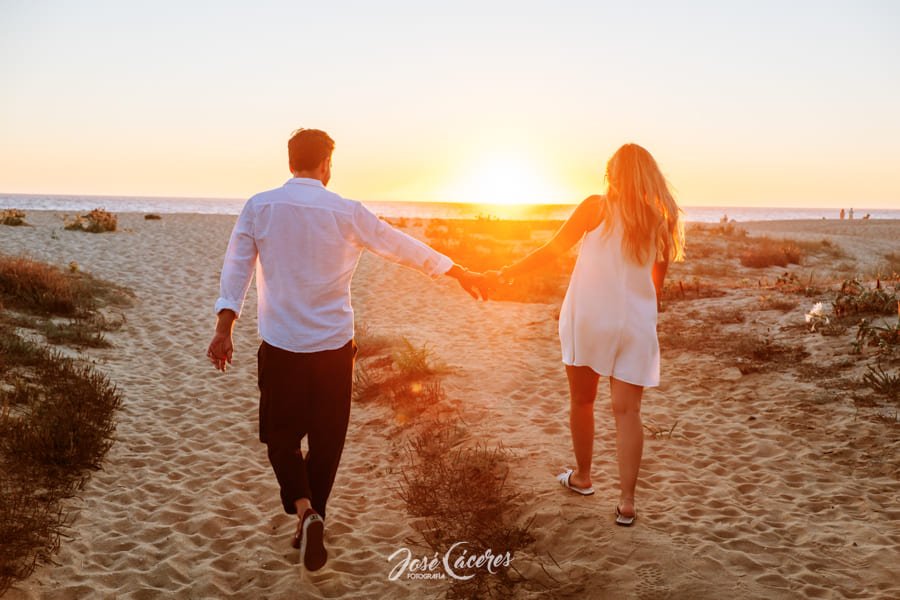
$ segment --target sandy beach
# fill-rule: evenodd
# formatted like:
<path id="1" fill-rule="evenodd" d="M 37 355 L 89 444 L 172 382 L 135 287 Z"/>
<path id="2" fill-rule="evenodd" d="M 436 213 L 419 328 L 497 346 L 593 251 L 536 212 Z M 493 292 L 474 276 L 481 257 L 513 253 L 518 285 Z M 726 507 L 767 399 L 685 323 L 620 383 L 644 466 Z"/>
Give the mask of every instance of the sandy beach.
<path id="1" fill-rule="evenodd" d="M 534 544 L 513 559 L 521 571 L 551 587 L 521 584 L 516 597 L 681 599 L 900 598 L 900 425 L 896 411 L 855 386 L 872 356 L 850 354 L 855 329 L 828 338 L 805 328 L 804 315 L 818 299 L 826 302 L 842 278 L 872 273 L 900 240 L 900 221 L 768 221 L 742 225 L 752 234 L 831 243 L 843 249 L 842 258 L 815 257 L 790 270 L 823 288 L 818 296 L 796 296 L 793 309 L 771 309 L 762 298 L 776 294 L 772 285 L 783 268 L 744 269 L 733 259 L 713 255 L 673 269 L 671 280 L 691 280 L 700 262 L 717 265 L 727 277 L 706 276 L 724 295 L 667 302 L 660 319 L 662 386 L 646 392 L 642 411 L 648 430 L 638 494 L 636 527 L 620 529 L 612 521 L 618 495 L 613 426 L 607 389 L 600 385 L 593 497 L 580 497 L 560 487 L 553 477 L 573 461 L 568 425 L 568 388 L 557 341 L 558 303 L 475 302 L 448 277 L 433 282 L 420 274 L 365 254 L 352 284 L 357 323 L 376 334 L 406 337 L 415 344 L 427 344 L 436 358 L 452 368 L 442 381 L 448 398 L 459 404 L 473 441 L 504 446 L 511 454 L 511 479 L 524 496 L 524 516 L 533 517 Z M 377 404 L 354 405 L 343 460 L 330 501 L 326 540 L 331 559 L 322 571 L 305 574 L 289 544 L 294 520 L 280 510 L 277 485 L 257 436 L 256 305 L 252 288 L 236 331 L 234 367 L 223 375 L 213 370 L 204 354 L 213 327 L 219 270 L 234 216 L 168 215 L 146 222 L 140 214 L 119 214 L 119 232 L 95 235 L 63 230 L 61 213 L 29 212 L 30 227 L 0 227 L 0 253 L 23 254 L 61 266 L 76 261 L 82 270 L 132 289 L 137 297 L 123 328 L 107 335 L 114 347 L 85 352 L 124 394 L 114 445 L 79 497 L 65 503 L 74 516 L 54 565 L 44 565 L 6 594 L 9 599 L 132 598 L 443 598 L 446 581 L 389 580 L 391 554 L 417 539 L 397 490 L 402 440 L 390 438 L 390 413 Z M 748 333 L 802 349 L 805 356 L 744 373 L 726 343 Z M 736 311 L 744 315 L 739 323 L 714 317 Z M 536 566 L 545 563 L 553 582 Z"/>

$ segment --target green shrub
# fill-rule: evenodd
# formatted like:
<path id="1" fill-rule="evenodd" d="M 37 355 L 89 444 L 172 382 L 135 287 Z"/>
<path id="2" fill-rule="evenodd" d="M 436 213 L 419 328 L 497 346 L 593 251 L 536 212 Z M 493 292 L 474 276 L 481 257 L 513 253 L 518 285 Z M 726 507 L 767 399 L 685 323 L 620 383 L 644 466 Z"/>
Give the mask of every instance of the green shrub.
<path id="1" fill-rule="evenodd" d="M 875 288 L 871 288 L 858 279 L 844 281 L 834 303 L 834 312 L 836 316 L 841 317 L 851 315 L 872 313 L 886 315 L 900 313 L 900 300 L 897 295 L 896 288 L 892 293 L 878 281 Z"/>
<path id="2" fill-rule="evenodd" d="M 879 366 L 875 367 L 869 366 L 868 371 L 863 377 L 863 383 L 872 389 L 872 390 L 893 400 L 900 398 L 900 372 L 889 373 Z"/>
<path id="3" fill-rule="evenodd" d="M 877 348 L 879 354 L 886 355 L 891 355 L 900 348 L 900 319 L 894 324 L 875 325 L 866 319 L 862 319 L 858 326 L 855 347 L 856 351 L 861 352 L 864 347 L 868 346 Z"/>

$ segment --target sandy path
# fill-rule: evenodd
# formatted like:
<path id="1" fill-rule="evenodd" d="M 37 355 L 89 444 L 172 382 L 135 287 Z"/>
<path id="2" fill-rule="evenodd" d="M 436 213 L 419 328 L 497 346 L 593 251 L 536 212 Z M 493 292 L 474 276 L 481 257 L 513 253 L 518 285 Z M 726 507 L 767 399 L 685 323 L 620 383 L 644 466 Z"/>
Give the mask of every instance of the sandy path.
<path id="1" fill-rule="evenodd" d="M 665 351 L 663 386 L 645 394 L 644 422 L 666 428 L 679 421 L 671 439 L 647 439 L 639 496 L 639 526 L 625 530 L 611 522 L 617 482 L 608 392 L 600 386 L 593 497 L 581 498 L 558 487 L 552 476 L 572 461 L 567 421 L 568 391 L 556 344 L 556 305 L 476 304 L 446 278 L 434 284 L 417 273 L 366 256 L 353 283 L 357 318 L 375 333 L 405 335 L 418 344 L 429 343 L 437 358 L 457 369 L 445 379 L 446 394 L 462 403 L 470 431 L 489 444 L 503 443 L 513 455 L 514 478 L 529 500 L 526 513 L 536 515 L 534 552 L 516 557 L 518 568 L 533 575 L 550 553 L 562 569 L 551 568 L 558 595 L 597 598 L 849 598 L 900 597 L 895 567 L 900 559 L 900 486 L 896 472 L 881 470 L 871 453 L 883 430 L 858 416 L 849 402 L 814 403 L 821 391 L 787 372 L 739 376 L 717 357 Z M 328 540 L 332 558 L 323 572 L 304 575 L 287 543 L 292 519 L 280 513 L 275 482 L 256 436 L 255 306 L 251 296 L 237 334 L 237 364 L 225 377 L 204 363 L 221 259 L 233 217 L 164 215 L 162 222 L 145 222 L 139 215 L 119 217 L 123 231 L 102 236 L 61 231 L 58 216 L 36 213 L 28 218 L 37 227 L 0 230 L 0 249 L 63 264 L 75 259 L 85 270 L 133 288 L 139 299 L 124 329 L 109 336 L 116 347 L 89 353 L 125 394 L 115 445 L 74 506 L 80 510 L 54 566 L 46 566 L 8 594 L 10 598 L 264 598 L 399 598 L 440 597 L 440 583 L 415 581 L 388 582 L 388 556 L 414 534 L 393 488 L 398 478 L 397 448 L 384 437 L 389 417 L 379 407 L 355 406 L 343 463 L 330 504 Z M 721 298 L 691 306 L 717 306 Z M 663 319 L 681 319 L 674 308 Z M 524 589 L 523 598 L 542 594 Z"/>

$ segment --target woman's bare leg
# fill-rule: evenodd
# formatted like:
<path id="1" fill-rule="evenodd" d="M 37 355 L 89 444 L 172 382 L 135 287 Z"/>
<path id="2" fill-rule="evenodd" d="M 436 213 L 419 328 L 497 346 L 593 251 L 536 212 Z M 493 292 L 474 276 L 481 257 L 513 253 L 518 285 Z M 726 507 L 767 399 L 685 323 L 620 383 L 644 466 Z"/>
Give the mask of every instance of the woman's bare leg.
<path id="1" fill-rule="evenodd" d="M 577 467 L 570 478 L 570 483 L 579 487 L 591 487 L 591 468 L 593 448 L 594 428 L 594 402 L 596 397 L 599 375 L 588 367 L 565 365 L 570 389 L 570 427 Z"/>
<path id="2" fill-rule="evenodd" d="M 621 381 L 611 377 L 610 384 L 612 407 L 616 424 L 617 457 L 620 481 L 620 491 L 619 509 L 624 516 L 635 516 L 635 490 L 642 456 L 643 442 L 643 427 L 640 412 L 643 387 Z"/>

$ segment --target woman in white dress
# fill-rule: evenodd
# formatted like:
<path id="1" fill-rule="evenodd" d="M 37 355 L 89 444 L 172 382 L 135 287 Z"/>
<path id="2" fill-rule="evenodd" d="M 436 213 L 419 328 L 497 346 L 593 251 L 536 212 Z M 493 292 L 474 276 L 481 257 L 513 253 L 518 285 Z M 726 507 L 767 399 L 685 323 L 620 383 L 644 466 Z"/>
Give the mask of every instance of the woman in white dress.
<path id="1" fill-rule="evenodd" d="M 659 385 L 659 349 L 656 331 L 658 300 L 668 262 L 683 259 L 684 234 L 678 207 L 656 163 L 648 151 L 635 144 L 625 144 L 612 157 L 606 166 L 607 195 L 587 197 L 548 243 L 516 263 L 490 275 L 496 283 L 508 283 L 520 275 L 547 264 L 582 240 L 582 245 L 560 313 L 559 326 L 561 348 L 571 393 L 570 422 L 576 465 L 556 478 L 565 488 L 583 495 L 594 494 L 591 477 L 594 427 L 594 403 L 600 376 L 609 376 L 612 407 L 616 425 L 616 440 L 621 494 L 615 510 L 618 525 L 631 525 L 635 518 L 635 491 L 643 448 L 643 429 L 640 412 L 643 389 Z"/>

